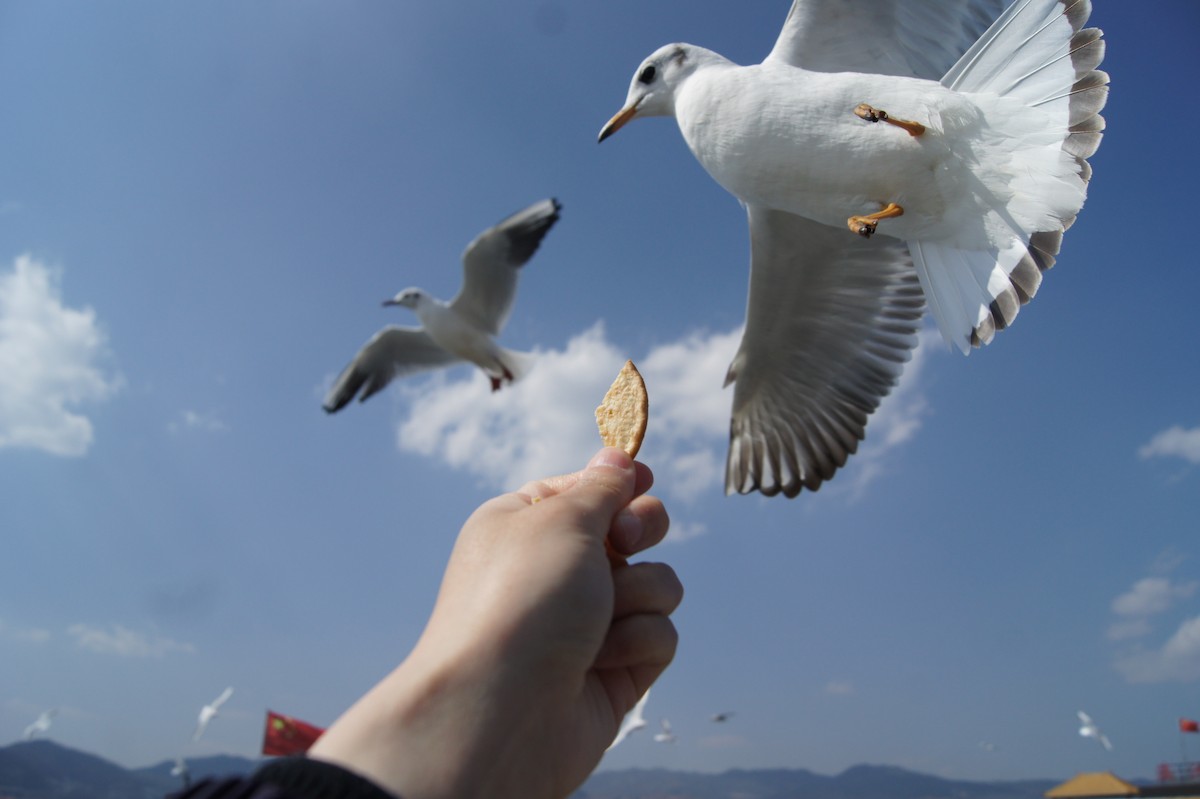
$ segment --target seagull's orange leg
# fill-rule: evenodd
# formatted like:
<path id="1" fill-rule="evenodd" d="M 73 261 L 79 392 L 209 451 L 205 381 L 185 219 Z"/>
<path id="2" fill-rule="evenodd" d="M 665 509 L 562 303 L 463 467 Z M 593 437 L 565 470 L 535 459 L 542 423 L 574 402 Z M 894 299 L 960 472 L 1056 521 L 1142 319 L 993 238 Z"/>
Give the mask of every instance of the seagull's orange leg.
<path id="1" fill-rule="evenodd" d="M 882 121 L 902 129 L 914 137 L 922 135 L 926 130 L 925 126 L 917 122 L 893 118 L 889 116 L 887 112 L 873 107 L 865 103 L 860 103 L 854 110 L 854 114 L 860 118 L 872 123 Z"/>
<path id="2" fill-rule="evenodd" d="M 888 203 L 884 208 L 877 212 L 867 215 L 857 215 L 850 217 L 847 221 L 848 226 L 851 231 L 867 239 L 876 231 L 878 220 L 901 216 L 904 212 L 902 207 L 895 203 Z"/>

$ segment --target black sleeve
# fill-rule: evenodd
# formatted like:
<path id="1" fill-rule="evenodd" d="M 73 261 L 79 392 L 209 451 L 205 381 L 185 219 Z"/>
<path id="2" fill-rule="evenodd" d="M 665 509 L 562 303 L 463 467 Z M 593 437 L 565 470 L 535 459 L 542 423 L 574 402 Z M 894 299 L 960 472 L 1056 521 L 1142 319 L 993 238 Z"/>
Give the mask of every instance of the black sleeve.
<path id="1" fill-rule="evenodd" d="M 365 778 L 339 766 L 323 761 L 297 757 L 277 759 L 261 767 L 251 778 L 204 779 L 183 793 L 175 795 L 175 799 L 398 799 Z"/>

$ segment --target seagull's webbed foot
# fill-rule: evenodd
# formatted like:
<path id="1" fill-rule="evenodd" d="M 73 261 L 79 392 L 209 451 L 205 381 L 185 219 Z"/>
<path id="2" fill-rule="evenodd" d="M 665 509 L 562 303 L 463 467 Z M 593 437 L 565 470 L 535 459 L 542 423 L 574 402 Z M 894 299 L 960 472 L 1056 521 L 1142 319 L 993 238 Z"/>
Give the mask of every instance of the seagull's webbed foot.
<path id="1" fill-rule="evenodd" d="M 511 370 L 502 365 L 500 366 L 501 372 L 498 376 L 489 372 L 488 375 L 491 385 L 492 392 L 497 392 L 501 387 L 504 380 L 511 384 L 515 381 L 515 377 Z"/>
<path id="2" fill-rule="evenodd" d="M 851 231 L 868 239 L 876 231 L 878 220 L 901 216 L 904 212 L 902 207 L 895 203 L 888 203 L 882 210 L 871 214 L 850 216 L 846 223 Z"/>
<path id="3" fill-rule="evenodd" d="M 863 120 L 874 123 L 882 121 L 902 129 L 914 137 L 922 135 L 926 130 L 925 126 L 918 122 L 893 118 L 884 110 L 875 108 L 866 103 L 862 103 L 854 108 L 854 114 Z"/>

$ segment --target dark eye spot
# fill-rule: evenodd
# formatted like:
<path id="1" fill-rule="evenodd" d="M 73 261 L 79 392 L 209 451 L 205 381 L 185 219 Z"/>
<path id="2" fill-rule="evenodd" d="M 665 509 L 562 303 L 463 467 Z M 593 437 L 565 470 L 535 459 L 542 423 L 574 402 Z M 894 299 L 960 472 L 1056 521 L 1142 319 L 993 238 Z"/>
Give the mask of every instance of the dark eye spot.
<path id="1" fill-rule="evenodd" d="M 656 70 L 655 66 L 651 64 L 644 67 L 638 77 L 638 81 L 641 83 L 646 84 L 652 83 L 656 76 Z"/>

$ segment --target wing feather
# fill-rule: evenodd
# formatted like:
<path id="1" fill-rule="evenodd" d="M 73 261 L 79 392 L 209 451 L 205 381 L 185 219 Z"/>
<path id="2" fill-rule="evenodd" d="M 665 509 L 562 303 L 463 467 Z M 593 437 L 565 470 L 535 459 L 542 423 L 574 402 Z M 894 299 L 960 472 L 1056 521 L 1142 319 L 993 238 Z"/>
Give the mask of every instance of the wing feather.
<path id="1" fill-rule="evenodd" d="M 778 60 L 813 71 L 830 72 L 848 71 L 905 76 L 939 80 L 946 72 L 1004 10 L 1008 0 L 910 0 L 886 4 L 873 0 L 794 0 L 781 32 L 767 60 Z"/>
<path id="2" fill-rule="evenodd" d="M 863 438 L 868 417 L 895 384 L 915 345 L 925 302 L 905 243 L 880 235 L 868 240 L 788 213 L 752 205 L 748 207 L 751 237 L 752 262 L 746 328 L 726 381 L 735 383 L 726 479 L 726 492 L 796 495 L 803 488 L 815 490 L 841 467 Z"/>
<path id="3" fill-rule="evenodd" d="M 450 304 L 453 309 L 492 335 L 498 335 L 508 318 L 515 299 L 519 270 L 535 253 L 545 235 L 558 219 L 561 205 L 556 199 L 550 198 L 538 202 L 510 216 L 477 236 L 466 249 L 462 257 L 464 276 L 462 288 Z"/>
<path id="4" fill-rule="evenodd" d="M 458 358 L 436 344 L 422 329 L 396 326 L 388 326 L 378 332 L 365 344 L 337 378 L 326 397 L 322 407 L 329 413 L 335 413 L 349 403 L 361 390 L 360 403 L 386 387 L 392 380 L 400 376 L 456 362 Z"/>

